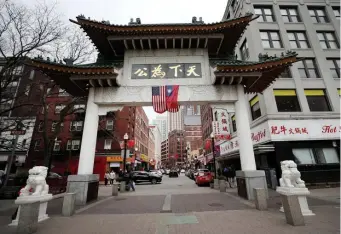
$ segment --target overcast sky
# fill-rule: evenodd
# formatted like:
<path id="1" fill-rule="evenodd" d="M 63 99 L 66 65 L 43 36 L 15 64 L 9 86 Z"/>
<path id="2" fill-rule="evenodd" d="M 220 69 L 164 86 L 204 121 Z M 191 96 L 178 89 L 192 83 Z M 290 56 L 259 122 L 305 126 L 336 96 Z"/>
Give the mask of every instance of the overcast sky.
<path id="1" fill-rule="evenodd" d="M 75 19 L 75 17 L 81 14 L 99 21 L 104 20 L 109 20 L 111 24 L 127 24 L 130 20 L 130 18 L 140 18 L 142 23 L 190 23 L 193 16 L 202 17 L 204 22 L 207 23 L 217 22 L 222 19 L 228 0 L 44 0 L 48 3 L 53 3 L 57 2 L 57 9 L 61 14 L 66 23 L 70 19 Z M 153 111 L 152 107 L 144 107 L 149 120 L 154 119 L 157 114 Z M 27 3 L 37 1 L 35 0 L 21 0 Z"/>

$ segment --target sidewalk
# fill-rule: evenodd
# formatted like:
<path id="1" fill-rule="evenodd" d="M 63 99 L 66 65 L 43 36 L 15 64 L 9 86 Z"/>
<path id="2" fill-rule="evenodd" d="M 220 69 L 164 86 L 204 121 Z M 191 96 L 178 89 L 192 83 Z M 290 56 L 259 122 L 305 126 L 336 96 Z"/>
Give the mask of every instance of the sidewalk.
<path id="1" fill-rule="evenodd" d="M 331 207 L 319 207 L 314 210 L 317 216 L 306 217 L 306 226 L 294 227 L 286 224 L 284 214 L 279 212 L 250 210 L 241 210 L 194 212 L 183 214 L 162 214 L 158 213 L 150 214 L 116 214 L 106 215 L 102 214 L 90 215 L 84 215 L 80 214 L 70 218 L 60 217 L 54 217 L 39 224 L 39 228 L 37 234 L 72 234 L 76 233 L 89 234 L 129 234 L 133 233 L 146 234 L 178 234 L 203 233 L 207 234 L 244 233 L 251 234 L 277 233 L 286 234 L 321 233 L 325 234 L 330 233 L 339 233 L 339 209 Z M 1 233 L 6 234 L 14 234 L 16 229 L 5 227 Z"/>

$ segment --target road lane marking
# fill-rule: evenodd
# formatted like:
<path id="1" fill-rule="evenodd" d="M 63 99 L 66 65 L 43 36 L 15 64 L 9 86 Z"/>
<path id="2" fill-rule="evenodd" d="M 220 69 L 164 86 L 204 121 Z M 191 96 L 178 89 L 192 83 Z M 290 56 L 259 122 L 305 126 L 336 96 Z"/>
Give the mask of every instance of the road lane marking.
<path id="1" fill-rule="evenodd" d="M 162 208 L 161 213 L 170 213 L 172 212 L 171 207 L 171 194 L 167 194 L 165 198 L 164 203 Z"/>

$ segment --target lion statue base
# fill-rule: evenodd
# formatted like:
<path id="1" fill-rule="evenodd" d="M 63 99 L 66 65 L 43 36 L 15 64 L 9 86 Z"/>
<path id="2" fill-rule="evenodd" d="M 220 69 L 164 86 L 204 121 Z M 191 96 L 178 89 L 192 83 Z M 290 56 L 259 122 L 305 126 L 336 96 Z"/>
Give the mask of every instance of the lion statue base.
<path id="1" fill-rule="evenodd" d="M 49 191 L 49 187 L 47 183 L 46 184 L 46 180 L 48 169 L 49 168 L 42 166 L 34 166 L 33 168 L 29 170 L 29 175 L 26 184 L 26 186 L 20 190 L 20 197 L 27 196 L 38 196 L 47 195 Z"/>

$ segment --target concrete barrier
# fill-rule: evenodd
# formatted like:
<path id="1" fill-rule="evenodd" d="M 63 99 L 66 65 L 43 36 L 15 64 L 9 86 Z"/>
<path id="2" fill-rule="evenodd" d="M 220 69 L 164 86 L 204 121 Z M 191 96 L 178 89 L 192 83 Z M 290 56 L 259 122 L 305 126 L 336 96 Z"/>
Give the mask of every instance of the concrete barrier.
<path id="1" fill-rule="evenodd" d="M 297 195 L 285 195 L 281 194 L 281 197 L 285 215 L 287 223 L 294 226 L 304 226 L 305 224 L 304 219 L 300 206 L 299 200 Z"/>
<path id="2" fill-rule="evenodd" d="M 62 215 L 65 216 L 72 216 L 74 214 L 75 210 L 76 193 L 65 193 L 64 196 L 63 200 Z"/>
<path id="3" fill-rule="evenodd" d="M 255 188 L 253 189 L 255 198 L 255 203 L 256 209 L 261 210 L 267 210 L 267 197 L 266 190 L 263 188 Z"/>
<path id="4" fill-rule="evenodd" d="M 112 196 L 118 196 L 118 186 L 121 184 L 119 183 L 114 182 L 112 186 Z"/>
<path id="5" fill-rule="evenodd" d="M 21 204 L 20 207 L 20 211 L 21 215 L 19 216 L 17 228 L 17 234 L 31 234 L 37 232 L 38 226 L 38 220 L 39 212 L 40 202 L 33 202 L 35 203 Z"/>

